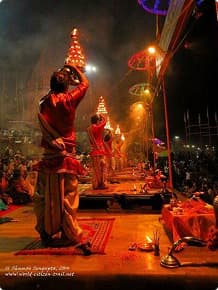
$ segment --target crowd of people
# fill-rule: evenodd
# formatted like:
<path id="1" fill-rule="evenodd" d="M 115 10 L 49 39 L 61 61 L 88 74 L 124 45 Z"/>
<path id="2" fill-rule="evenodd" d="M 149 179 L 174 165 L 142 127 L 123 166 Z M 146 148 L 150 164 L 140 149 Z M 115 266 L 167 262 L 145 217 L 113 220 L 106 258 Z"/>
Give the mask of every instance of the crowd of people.
<path id="1" fill-rule="evenodd" d="M 215 156 L 211 157 L 207 155 L 202 155 L 202 158 L 197 157 L 193 156 L 191 158 L 186 155 L 181 156 L 180 154 L 179 158 L 175 158 L 173 161 L 172 172 L 173 170 L 173 183 L 175 188 L 185 196 L 188 198 L 192 198 L 199 197 L 207 203 L 212 204 L 215 197 L 218 193 L 218 183 L 217 160 Z"/>
<path id="2" fill-rule="evenodd" d="M 11 146 L 7 146 L 1 154 L 0 163 L 0 185 L 1 209 L 7 208 L 7 204 L 23 204 L 32 201 L 35 185 L 30 177 L 30 174 L 35 166 L 39 161 L 39 157 L 33 156 L 26 156 L 20 151 L 15 149 Z M 214 168 L 216 161 L 213 161 L 214 165 L 210 171 L 207 166 L 201 167 L 202 160 L 196 159 L 192 157 L 192 159 L 182 157 L 182 159 L 174 159 L 172 163 L 173 184 L 174 188 L 188 198 L 199 197 L 212 205 L 214 197 L 218 194 L 218 176 Z M 105 159 L 104 163 L 105 169 L 99 172 L 104 172 L 105 183 L 105 187 L 107 187 L 107 183 L 111 181 L 117 172 L 119 172 L 126 164 L 125 157 L 125 153 L 116 149 L 117 136 L 114 137 L 111 130 L 107 129 L 102 132 L 101 137 L 103 141 L 104 153 Z M 92 168 L 91 154 L 79 154 L 76 159 L 80 160 L 87 174 L 92 176 L 95 174 Z M 137 164 L 129 162 L 128 166 L 136 168 L 143 173 L 150 172 L 152 173 L 152 167 L 150 162 L 138 162 Z M 162 172 L 166 177 L 168 174 L 167 160 L 157 168 L 159 168 L 158 172 Z M 122 144 L 122 140 L 119 142 Z"/>

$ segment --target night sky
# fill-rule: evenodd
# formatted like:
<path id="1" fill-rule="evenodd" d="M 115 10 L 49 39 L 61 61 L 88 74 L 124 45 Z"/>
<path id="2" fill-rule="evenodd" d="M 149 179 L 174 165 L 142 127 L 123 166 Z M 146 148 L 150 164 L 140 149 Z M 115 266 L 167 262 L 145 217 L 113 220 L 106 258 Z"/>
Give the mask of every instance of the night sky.
<path id="1" fill-rule="evenodd" d="M 47 72 L 51 73 L 63 65 L 69 42 L 69 35 L 72 28 L 77 27 L 80 32 L 80 39 L 89 63 L 95 64 L 98 68 L 96 75 L 89 76 L 91 84 L 92 94 L 94 95 L 93 108 L 88 107 L 86 112 L 89 116 L 96 108 L 96 101 L 101 94 L 105 97 L 111 116 L 128 131 L 128 113 L 129 107 L 135 100 L 129 93 L 129 88 L 136 83 L 144 81 L 145 76 L 143 72 L 132 72 L 128 67 L 128 59 L 133 55 L 155 41 L 155 27 L 156 19 L 154 15 L 143 10 L 136 0 L 94 0 L 90 1 L 86 0 L 75 1 L 69 0 L 56 1 L 48 0 L 41 1 L 31 0 L 4 0 L 0 4 L 0 62 L 2 78 L 10 76 L 12 72 L 22 76 L 26 81 L 42 57 L 46 57 L 43 62 Z M 217 66 L 218 62 L 217 25 L 213 1 L 207 0 L 201 7 L 202 15 L 197 21 L 186 28 L 187 36 L 170 63 L 165 76 L 169 115 L 170 129 L 172 134 L 184 134 L 184 113 L 189 109 L 190 118 L 197 122 L 197 116 L 200 112 L 203 120 L 206 115 L 207 106 L 212 119 L 217 110 L 217 89 L 218 79 Z M 163 110 L 162 99 L 156 99 L 154 105 L 156 115 L 155 119 L 157 131 L 163 129 L 164 120 L 160 118 Z M 164 16 L 160 16 L 161 21 L 164 22 Z M 163 135 L 163 131 L 156 133 Z M 14 86 L 12 80 L 10 86 Z"/>

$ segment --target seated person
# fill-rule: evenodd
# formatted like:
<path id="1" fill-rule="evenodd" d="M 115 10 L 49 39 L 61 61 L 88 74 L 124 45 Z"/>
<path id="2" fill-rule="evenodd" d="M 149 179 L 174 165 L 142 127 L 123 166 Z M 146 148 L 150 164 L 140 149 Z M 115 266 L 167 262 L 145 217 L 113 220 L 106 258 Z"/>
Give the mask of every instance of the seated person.
<path id="1" fill-rule="evenodd" d="M 13 175 L 10 181 L 9 189 L 9 193 L 12 198 L 14 204 L 25 204 L 31 202 L 34 193 L 34 189 L 32 185 L 27 181 L 20 171 L 21 170 L 15 170 Z"/>

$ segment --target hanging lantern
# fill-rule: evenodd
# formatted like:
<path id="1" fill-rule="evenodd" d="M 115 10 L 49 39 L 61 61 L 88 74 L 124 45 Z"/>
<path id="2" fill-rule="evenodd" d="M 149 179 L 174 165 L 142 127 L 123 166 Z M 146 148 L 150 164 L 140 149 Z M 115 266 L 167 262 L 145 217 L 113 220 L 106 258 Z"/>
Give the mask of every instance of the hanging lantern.
<path id="1" fill-rule="evenodd" d="M 154 90 L 152 86 L 148 83 L 141 83 L 134 85 L 129 89 L 129 93 L 134 96 L 140 97 L 145 103 L 145 104 L 150 105 L 152 104 L 154 97 Z"/>
<path id="2" fill-rule="evenodd" d="M 156 67 L 156 59 L 155 54 L 152 54 L 147 51 L 148 50 L 143 50 L 133 55 L 128 61 L 128 65 L 131 69 L 138 70 L 143 70 L 154 71 Z"/>

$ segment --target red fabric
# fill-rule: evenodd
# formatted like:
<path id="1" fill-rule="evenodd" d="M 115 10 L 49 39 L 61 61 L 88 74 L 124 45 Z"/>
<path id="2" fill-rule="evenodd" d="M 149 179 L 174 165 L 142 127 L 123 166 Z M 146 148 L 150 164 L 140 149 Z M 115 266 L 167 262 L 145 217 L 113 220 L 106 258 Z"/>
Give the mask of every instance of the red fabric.
<path id="1" fill-rule="evenodd" d="M 112 136 L 108 141 L 104 141 L 104 145 L 105 155 L 108 157 L 112 157 L 113 155 L 112 141 L 113 142 Z"/>
<path id="2" fill-rule="evenodd" d="M 104 126 L 106 125 L 106 121 L 104 118 L 97 124 L 93 124 L 89 126 L 88 131 L 90 141 L 91 149 L 90 155 L 93 156 L 105 155 L 105 151 L 104 147 L 103 136 Z"/>
<path id="3" fill-rule="evenodd" d="M 162 209 L 162 213 L 161 211 L 163 221 L 166 227 L 172 234 L 173 241 L 176 241 L 181 238 L 185 236 L 192 236 L 204 240 L 208 240 L 209 228 L 215 224 L 215 218 L 213 209 L 205 208 L 205 202 L 203 207 L 202 201 L 195 201 L 188 201 L 183 203 L 181 207 L 184 209 L 183 214 L 177 214 L 168 208 L 170 207 L 165 205 Z"/>
<path id="4" fill-rule="evenodd" d="M 122 144 L 123 146 L 123 141 L 117 141 L 114 146 L 114 153 L 115 157 L 120 158 L 123 156 L 122 151 L 121 153 Z"/>
<path id="5" fill-rule="evenodd" d="M 218 229 L 214 226 L 212 226 L 209 231 L 207 245 L 209 249 L 214 251 L 214 250 L 218 249 Z"/>
<path id="6" fill-rule="evenodd" d="M 50 93 L 45 97 L 41 101 L 40 111 L 47 122 L 52 125 L 53 128 L 62 136 L 68 151 L 70 152 L 75 145 L 75 131 L 74 127 L 75 111 L 77 106 L 84 96 L 87 88 L 84 84 L 80 84 L 70 92 L 57 94 Z M 42 139 L 42 147 L 49 148 L 49 147 L 46 141 Z"/>
<path id="7" fill-rule="evenodd" d="M 66 151 L 71 153 L 74 152 L 75 147 L 76 137 L 74 126 L 75 112 L 78 105 L 83 98 L 88 87 L 82 83 L 77 86 L 77 87 L 70 91 L 65 93 L 54 94 L 51 92 L 40 101 L 40 112 L 43 116 L 46 121 L 62 138 L 64 142 Z M 85 172 L 79 162 L 72 156 L 59 156 L 48 159 L 44 158 L 38 165 L 38 169 L 46 171 L 52 173 L 59 172 L 63 172 L 77 174 L 81 175 Z M 46 139 L 42 137 L 41 145 L 46 149 L 55 150 L 49 144 Z"/>
<path id="8" fill-rule="evenodd" d="M 39 169 L 45 172 L 54 173 L 68 173 L 78 175 L 86 175 L 87 171 L 84 168 L 79 161 L 72 157 L 55 157 L 57 158 L 49 159 L 43 159 L 43 160 L 39 162 L 38 166 L 35 166 L 34 168 L 35 170 L 39 170 Z"/>
<path id="9" fill-rule="evenodd" d="M 184 213 L 189 214 L 204 214 L 211 213 L 213 210 L 204 206 L 207 204 L 202 200 L 200 199 L 197 200 L 191 199 L 186 201 L 185 201 L 181 204 L 181 208 L 183 208 Z"/>

